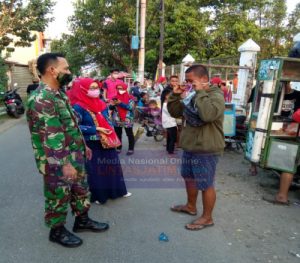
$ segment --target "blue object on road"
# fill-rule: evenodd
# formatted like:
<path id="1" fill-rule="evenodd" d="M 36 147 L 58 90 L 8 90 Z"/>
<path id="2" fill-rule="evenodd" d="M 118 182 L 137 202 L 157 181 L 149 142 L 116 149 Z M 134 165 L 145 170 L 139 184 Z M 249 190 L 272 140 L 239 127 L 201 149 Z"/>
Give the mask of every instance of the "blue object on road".
<path id="1" fill-rule="evenodd" d="M 159 241 L 168 242 L 169 240 L 168 236 L 163 232 L 159 235 Z"/>

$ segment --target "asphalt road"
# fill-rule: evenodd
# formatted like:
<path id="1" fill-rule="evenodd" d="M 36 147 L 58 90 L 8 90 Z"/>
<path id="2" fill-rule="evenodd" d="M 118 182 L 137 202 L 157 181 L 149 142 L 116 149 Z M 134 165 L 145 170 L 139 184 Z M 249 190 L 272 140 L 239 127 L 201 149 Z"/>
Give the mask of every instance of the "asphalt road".
<path id="1" fill-rule="evenodd" d="M 133 195 L 129 198 L 122 198 L 103 205 L 92 205 L 90 216 L 94 219 L 109 222 L 111 227 L 108 232 L 99 234 L 91 233 L 79 234 L 85 243 L 79 248 L 69 249 L 61 247 L 48 241 L 48 229 L 43 225 L 43 204 L 42 179 L 36 169 L 28 131 L 25 121 L 21 120 L 14 126 L 0 133 L 0 262 L 7 263 L 23 262 L 27 263 L 82 262 L 88 263 L 99 262 L 204 262 L 210 263 L 229 262 L 233 263 L 250 262 L 300 262 L 296 255 L 300 250 L 300 207 L 296 205 L 289 207 L 274 206 L 261 200 L 261 195 L 267 192 L 274 193 L 277 182 L 272 176 L 261 173 L 256 177 L 249 177 L 247 173 L 248 165 L 241 154 L 233 153 L 226 153 L 219 162 L 217 181 L 218 200 L 215 211 L 215 226 L 198 232 L 184 230 L 184 225 L 196 217 L 172 213 L 168 208 L 174 204 L 185 202 L 185 193 L 176 163 L 176 156 L 167 159 L 162 144 L 154 142 L 153 138 L 142 138 L 137 142 L 135 154 L 130 161 L 125 155 L 125 150 L 121 155 L 129 190 Z M 169 242 L 159 242 L 158 237 L 162 231 L 169 236 Z M 71 230 L 74 218 L 69 213 L 67 227 Z M 294 192 L 291 197 L 293 201 L 299 200 L 299 192 Z M 265 182 L 268 177 L 267 186 L 259 187 L 260 182 Z M 201 211 L 201 198 L 198 199 L 200 213 Z M 162 160 L 159 165 L 157 160 Z"/>

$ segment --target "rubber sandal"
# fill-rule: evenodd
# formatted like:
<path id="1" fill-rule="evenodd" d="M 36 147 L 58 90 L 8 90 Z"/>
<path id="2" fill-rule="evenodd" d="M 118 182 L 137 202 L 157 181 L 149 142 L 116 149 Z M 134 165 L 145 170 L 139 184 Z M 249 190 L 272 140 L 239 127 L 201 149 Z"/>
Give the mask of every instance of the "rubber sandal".
<path id="1" fill-rule="evenodd" d="M 205 228 L 214 226 L 214 223 L 208 224 L 197 224 L 193 223 L 196 221 L 193 221 L 192 223 L 185 225 L 185 228 L 188 230 L 193 231 L 197 231 L 205 229 Z M 190 227 L 187 225 L 190 225 L 194 227 Z"/>
<path id="2" fill-rule="evenodd" d="M 288 206 L 290 205 L 290 201 L 284 202 L 279 201 L 277 200 L 273 197 L 264 196 L 261 198 L 265 201 L 275 205 Z"/>
<path id="3" fill-rule="evenodd" d="M 177 205 L 175 206 L 174 206 L 170 208 L 171 210 L 171 211 L 179 213 L 183 213 L 194 216 L 197 215 L 197 212 L 187 211 L 189 210 L 183 209 L 186 206 L 182 205 Z"/>

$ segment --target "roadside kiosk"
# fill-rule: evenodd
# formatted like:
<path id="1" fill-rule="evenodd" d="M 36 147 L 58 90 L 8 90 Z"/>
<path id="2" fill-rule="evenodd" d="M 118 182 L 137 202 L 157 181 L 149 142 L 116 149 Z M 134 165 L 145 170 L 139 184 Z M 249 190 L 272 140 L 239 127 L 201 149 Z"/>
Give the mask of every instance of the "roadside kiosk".
<path id="1" fill-rule="evenodd" d="M 300 135 L 299 130 L 299 124 L 293 121 L 290 115 L 285 117 L 283 113 L 284 97 L 286 93 L 286 87 L 289 83 L 294 90 L 300 89 L 300 59 L 278 57 L 261 61 L 257 77 L 257 83 L 255 89 L 255 94 L 249 124 L 247 135 L 245 154 L 246 159 L 263 168 L 274 169 L 283 172 L 295 173 L 299 162 Z"/>

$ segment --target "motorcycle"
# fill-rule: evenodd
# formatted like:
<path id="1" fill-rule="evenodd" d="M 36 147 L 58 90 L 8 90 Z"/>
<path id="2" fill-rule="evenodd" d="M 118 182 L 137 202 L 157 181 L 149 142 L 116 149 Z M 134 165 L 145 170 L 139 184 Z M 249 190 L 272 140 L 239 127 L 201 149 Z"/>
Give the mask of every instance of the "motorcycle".
<path id="1" fill-rule="evenodd" d="M 12 117 L 17 118 L 19 118 L 25 112 L 25 108 L 22 100 L 20 96 L 17 92 L 19 88 L 17 88 L 17 84 L 15 83 L 13 89 L 5 92 L 1 92 L 0 95 L 1 95 L 3 96 L 3 100 L 5 105 L 7 114 Z"/>

